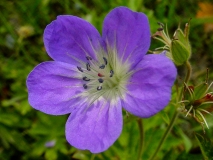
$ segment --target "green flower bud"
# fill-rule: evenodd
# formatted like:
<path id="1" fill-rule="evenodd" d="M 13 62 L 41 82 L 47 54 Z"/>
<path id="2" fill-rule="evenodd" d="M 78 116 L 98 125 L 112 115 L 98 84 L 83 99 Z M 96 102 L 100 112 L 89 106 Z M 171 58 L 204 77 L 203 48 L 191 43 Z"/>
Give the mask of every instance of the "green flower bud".
<path id="1" fill-rule="evenodd" d="M 191 51 L 183 44 L 185 43 L 182 43 L 179 39 L 177 40 L 172 40 L 170 48 L 170 52 L 172 56 L 172 58 L 173 60 L 176 65 L 181 65 L 185 63 L 189 58 L 191 54 Z"/>
<path id="2" fill-rule="evenodd" d="M 174 61 L 176 65 L 181 65 L 183 64 L 190 58 L 191 54 L 191 47 L 189 43 L 188 36 L 189 31 L 189 27 L 188 22 L 185 27 L 185 31 L 183 34 L 183 31 L 179 28 L 176 30 L 174 35 L 173 38 L 170 49 L 171 49 L 171 53 Z"/>
<path id="3" fill-rule="evenodd" d="M 191 54 L 191 48 L 188 37 L 189 35 L 189 24 L 188 22 L 185 26 L 185 28 L 183 32 L 178 26 L 178 29 L 176 30 L 172 39 L 170 38 L 166 27 L 166 32 L 164 32 L 163 27 L 165 26 L 160 23 L 159 22 L 160 27 L 157 32 L 153 35 L 153 38 L 158 40 L 164 43 L 165 45 L 165 46 L 158 48 L 153 52 L 156 53 L 157 53 L 158 50 L 166 50 L 167 52 L 167 56 L 177 65 L 182 65 L 190 58 Z"/>

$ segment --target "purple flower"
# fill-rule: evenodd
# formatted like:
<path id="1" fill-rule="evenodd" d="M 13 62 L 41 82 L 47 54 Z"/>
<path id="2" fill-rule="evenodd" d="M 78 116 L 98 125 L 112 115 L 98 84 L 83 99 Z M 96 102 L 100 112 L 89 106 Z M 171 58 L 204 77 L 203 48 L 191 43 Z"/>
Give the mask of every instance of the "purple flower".
<path id="1" fill-rule="evenodd" d="M 45 147 L 50 148 L 55 146 L 56 142 L 56 140 L 53 140 L 49 141 L 45 143 Z"/>
<path id="2" fill-rule="evenodd" d="M 89 150 L 93 153 L 99 153 L 109 148 L 121 134 L 123 122 L 122 117 L 122 107 L 127 111 L 137 116 L 145 118 L 154 115 L 164 108 L 169 102 L 171 94 L 171 88 L 174 82 L 176 75 L 176 69 L 173 63 L 164 54 L 154 55 L 145 55 L 149 48 L 151 39 L 149 24 L 146 16 L 142 13 L 134 12 L 125 7 L 118 7 L 111 11 L 104 20 L 102 38 L 98 32 L 91 24 L 80 18 L 68 15 L 60 16 L 46 27 L 44 34 L 44 42 L 46 50 L 49 55 L 54 61 L 44 62 L 35 67 L 33 71 L 29 74 L 27 81 L 27 85 L 29 93 L 29 102 L 33 108 L 48 114 L 57 115 L 61 115 L 71 113 L 66 124 L 66 140 L 73 146 L 82 150 Z"/>

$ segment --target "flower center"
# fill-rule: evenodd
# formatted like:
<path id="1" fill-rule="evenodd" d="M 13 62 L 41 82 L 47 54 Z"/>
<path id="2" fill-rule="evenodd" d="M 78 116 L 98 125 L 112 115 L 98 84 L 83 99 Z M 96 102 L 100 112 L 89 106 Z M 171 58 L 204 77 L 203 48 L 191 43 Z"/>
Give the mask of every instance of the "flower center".
<path id="1" fill-rule="evenodd" d="M 126 61 L 123 63 L 117 56 L 116 52 L 111 50 L 108 54 L 104 53 L 101 53 L 97 59 L 98 60 L 94 60 L 89 56 L 85 57 L 87 61 L 82 67 L 78 66 L 77 67 L 78 71 L 79 70 L 82 77 L 82 86 L 85 90 L 85 91 L 82 95 L 90 98 L 94 100 L 100 98 L 98 97 L 102 97 L 108 100 L 115 99 L 118 97 L 122 98 L 124 95 L 126 91 L 126 86 L 131 73 L 129 70 L 129 66 Z"/>

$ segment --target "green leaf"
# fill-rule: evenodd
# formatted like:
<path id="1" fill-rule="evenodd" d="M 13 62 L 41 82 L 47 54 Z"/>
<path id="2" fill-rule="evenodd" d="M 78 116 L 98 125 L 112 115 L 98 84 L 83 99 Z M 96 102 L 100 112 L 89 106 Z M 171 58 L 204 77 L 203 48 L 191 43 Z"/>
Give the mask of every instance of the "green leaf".
<path id="1" fill-rule="evenodd" d="M 30 155 L 34 157 L 39 157 L 44 153 L 46 149 L 45 144 L 47 142 L 47 138 L 45 137 L 42 138 L 38 139 L 37 138 L 36 142 L 33 143 L 32 148 L 30 151 Z"/>
<path id="2" fill-rule="evenodd" d="M 57 158 L 57 151 L 53 148 L 48 148 L 45 153 L 45 158 L 48 160 L 56 160 Z"/>
<path id="3" fill-rule="evenodd" d="M 196 134 L 195 136 L 198 142 L 204 158 L 206 160 L 213 160 L 213 144 L 210 139 L 199 134 Z"/>
<path id="4" fill-rule="evenodd" d="M 32 127 L 29 131 L 29 134 L 34 136 L 39 135 L 48 135 L 49 137 L 53 137 L 64 136 L 65 125 L 67 117 L 66 115 L 62 116 L 53 116 L 49 115 L 39 112 L 37 112 L 38 116 L 38 120 L 33 124 L 32 123 Z"/>
<path id="5" fill-rule="evenodd" d="M 167 123 L 165 124 L 169 124 L 170 123 L 170 119 L 167 112 L 164 110 L 163 110 L 159 113 L 164 121 L 165 122 Z"/>
<path id="6" fill-rule="evenodd" d="M 10 134 L 8 129 L 2 125 L 0 123 L 0 139 L 2 143 L 3 147 L 5 147 L 7 150 L 10 146 L 10 143 L 13 142 L 14 142 L 14 140 L 11 134 Z"/>
<path id="7" fill-rule="evenodd" d="M 176 160 L 202 160 L 203 156 L 202 158 L 202 154 L 196 154 L 198 153 L 194 154 L 191 154 L 183 152 L 184 153 L 179 154 L 179 155 Z"/>
<path id="8" fill-rule="evenodd" d="M 183 140 L 186 152 L 189 152 L 192 147 L 192 142 L 189 138 L 183 131 L 182 129 L 177 127 L 177 130 Z"/>

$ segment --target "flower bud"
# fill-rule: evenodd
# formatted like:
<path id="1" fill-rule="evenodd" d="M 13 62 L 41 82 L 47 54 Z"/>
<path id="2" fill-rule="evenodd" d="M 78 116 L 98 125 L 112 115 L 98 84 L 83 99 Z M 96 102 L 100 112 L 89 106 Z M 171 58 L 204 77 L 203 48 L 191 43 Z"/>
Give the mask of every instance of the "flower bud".
<path id="1" fill-rule="evenodd" d="M 164 43 L 166 45 L 163 47 L 158 48 L 154 51 L 161 50 L 167 50 L 167 56 L 171 59 L 172 59 L 175 64 L 178 65 L 182 65 L 190 58 L 191 54 L 191 48 L 188 37 L 189 33 L 189 24 L 188 22 L 185 26 L 184 33 L 178 26 L 178 28 L 175 32 L 172 39 L 170 38 L 166 27 L 166 32 L 164 32 L 163 28 L 162 30 L 163 26 L 160 22 L 161 26 L 159 30 L 153 35 L 153 38 L 158 40 Z"/>
<path id="2" fill-rule="evenodd" d="M 185 117 L 190 116 L 192 117 L 203 126 L 205 124 L 207 127 L 208 129 L 208 125 L 206 121 L 204 115 L 207 114 L 205 113 L 210 114 L 213 102 L 213 97 L 212 92 L 209 91 L 212 85 L 213 85 L 213 81 L 211 84 L 208 84 L 208 71 L 207 69 L 207 74 L 206 81 L 196 86 L 188 86 L 185 84 L 184 92 L 182 101 L 179 103 L 181 103 L 181 107 L 183 112 L 187 112 Z M 204 129 L 203 130 L 205 133 Z"/>
<path id="3" fill-rule="evenodd" d="M 190 50 L 179 40 L 175 40 L 177 39 L 173 40 L 172 40 L 170 48 L 170 50 L 173 60 L 176 65 L 181 65 L 183 64 L 189 59 L 191 51 L 190 53 Z"/>

